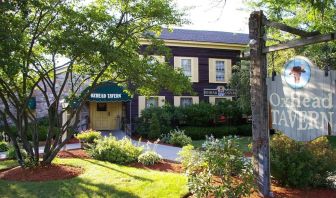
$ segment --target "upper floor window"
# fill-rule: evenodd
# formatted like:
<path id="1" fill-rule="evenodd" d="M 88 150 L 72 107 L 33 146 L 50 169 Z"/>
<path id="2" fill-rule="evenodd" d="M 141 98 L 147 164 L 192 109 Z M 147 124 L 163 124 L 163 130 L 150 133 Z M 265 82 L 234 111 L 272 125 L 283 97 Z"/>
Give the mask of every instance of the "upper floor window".
<path id="1" fill-rule="evenodd" d="M 190 77 L 192 77 L 191 60 L 192 59 L 181 59 L 181 67 L 183 71 L 185 76 Z"/>
<path id="2" fill-rule="evenodd" d="M 229 83 L 230 80 L 232 75 L 231 66 L 231 60 L 229 59 L 225 59 L 209 58 L 209 83 Z"/>
<path id="3" fill-rule="evenodd" d="M 193 82 L 198 82 L 199 77 L 198 76 L 198 67 L 199 69 L 198 62 L 198 58 L 196 57 L 181 57 L 175 56 L 174 59 L 174 68 L 177 69 L 181 69 L 181 70 L 185 76 L 189 77 L 190 81 Z"/>
<path id="4" fill-rule="evenodd" d="M 224 83 L 225 75 L 225 61 L 216 61 L 216 81 L 223 81 Z"/>
<path id="5" fill-rule="evenodd" d="M 193 104 L 193 98 L 191 97 L 185 97 L 184 99 L 184 97 L 180 99 L 180 105 L 181 107 L 185 107 Z"/>
<path id="6" fill-rule="evenodd" d="M 145 103 L 145 107 L 147 108 L 152 107 L 158 107 L 158 97 L 149 97 L 151 98 L 147 98 Z"/>

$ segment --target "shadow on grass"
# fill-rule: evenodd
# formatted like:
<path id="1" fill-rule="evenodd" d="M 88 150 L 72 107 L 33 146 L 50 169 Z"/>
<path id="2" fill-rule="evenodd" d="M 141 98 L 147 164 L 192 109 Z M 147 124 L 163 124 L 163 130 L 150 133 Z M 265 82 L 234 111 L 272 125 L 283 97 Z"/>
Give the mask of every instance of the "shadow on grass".
<path id="1" fill-rule="evenodd" d="M 109 185 L 100 183 L 93 183 L 86 179 L 78 178 L 67 180 L 54 181 L 46 182 L 12 182 L 0 180 L 0 194 L 2 198 L 30 197 L 38 198 L 53 197 L 71 198 L 74 197 L 115 197 L 136 198 L 140 196 L 124 191 L 118 190 L 113 185 Z"/>
<path id="2" fill-rule="evenodd" d="M 104 168 L 112 170 L 126 175 L 134 178 L 138 180 L 145 181 L 149 181 L 153 182 L 153 180 L 146 178 L 130 174 L 126 172 L 116 169 L 113 168 L 105 165 L 101 163 L 105 163 L 105 161 L 95 161 L 88 159 L 80 159 L 82 160 L 90 163 L 96 165 L 100 166 Z M 131 166 L 126 166 L 129 167 Z M 135 167 L 130 167 L 133 168 Z M 108 161 L 107 163 L 109 163 Z"/>

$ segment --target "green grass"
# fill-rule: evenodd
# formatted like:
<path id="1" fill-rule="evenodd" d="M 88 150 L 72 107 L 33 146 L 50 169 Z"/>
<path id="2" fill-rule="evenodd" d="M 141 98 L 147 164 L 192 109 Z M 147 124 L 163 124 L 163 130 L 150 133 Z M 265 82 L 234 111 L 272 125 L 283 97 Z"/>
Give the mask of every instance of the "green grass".
<path id="1" fill-rule="evenodd" d="M 187 178 L 184 176 L 179 174 L 140 169 L 113 164 L 108 162 L 104 162 L 91 159 L 56 159 L 55 163 L 82 167 L 85 169 L 85 173 L 75 178 L 67 180 L 52 181 L 46 182 L 12 182 L 0 180 L 0 197 L 5 198 L 28 197 L 32 198 L 43 197 L 60 197 L 64 198 L 71 197 L 117 197 L 115 198 L 123 197 L 127 198 L 144 197 L 181 197 L 187 194 Z"/>
<path id="2" fill-rule="evenodd" d="M 11 168 L 17 166 L 18 166 L 18 162 L 15 160 L 6 160 L 4 161 L 0 161 L 0 170 L 5 169 Z"/>
<path id="3" fill-rule="evenodd" d="M 252 139 L 251 137 L 240 137 L 238 142 L 239 146 L 243 152 L 251 152 L 251 149 L 247 146 L 251 143 Z M 193 139 L 192 144 L 195 148 L 201 148 L 203 143 L 204 143 L 205 140 L 194 140 Z"/>

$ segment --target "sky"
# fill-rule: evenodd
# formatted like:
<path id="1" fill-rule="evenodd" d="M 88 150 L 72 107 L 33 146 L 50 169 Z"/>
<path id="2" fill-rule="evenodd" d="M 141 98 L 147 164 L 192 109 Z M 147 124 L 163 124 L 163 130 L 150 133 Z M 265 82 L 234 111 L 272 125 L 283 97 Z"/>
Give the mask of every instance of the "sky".
<path id="1" fill-rule="evenodd" d="M 248 33 L 248 18 L 250 13 L 247 9 L 242 0 L 228 0 L 224 6 L 222 2 L 222 4 L 218 5 L 218 0 L 174 0 L 180 10 L 187 7 L 190 8 L 186 11 L 187 17 L 192 24 L 186 25 L 178 28 L 188 29 L 201 30 L 222 31 L 244 33 Z"/>

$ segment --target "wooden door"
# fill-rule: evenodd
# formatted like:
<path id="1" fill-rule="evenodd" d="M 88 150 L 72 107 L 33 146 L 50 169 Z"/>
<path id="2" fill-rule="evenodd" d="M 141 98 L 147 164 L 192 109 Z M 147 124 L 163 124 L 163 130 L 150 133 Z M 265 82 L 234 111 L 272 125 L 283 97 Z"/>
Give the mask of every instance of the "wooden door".
<path id="1" fill-rule="evenodd" d="M 95 130 L 113 130 L 120 129 L 120 125 L 122 113 L 122 104 L 121 102 L 101 103 L 91 102 L 90 105 L 90 112 L 91 128 Z"/>

